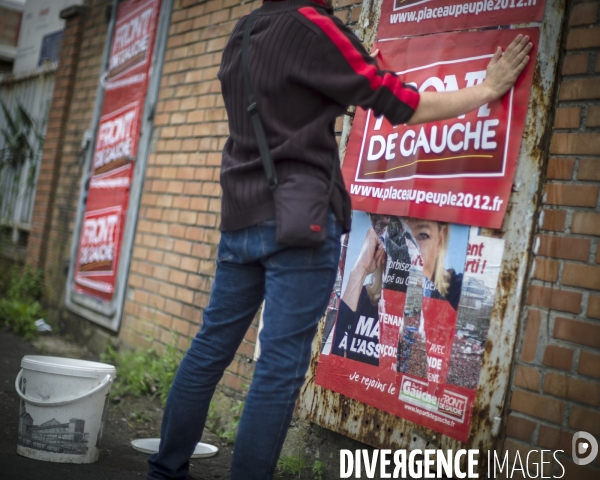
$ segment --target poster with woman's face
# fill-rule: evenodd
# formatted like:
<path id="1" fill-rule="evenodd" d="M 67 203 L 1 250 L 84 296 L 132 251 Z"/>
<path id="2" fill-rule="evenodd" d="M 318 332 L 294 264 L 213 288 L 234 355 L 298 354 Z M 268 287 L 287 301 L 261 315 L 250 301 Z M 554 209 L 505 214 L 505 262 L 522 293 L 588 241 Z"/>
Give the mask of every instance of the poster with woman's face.
<path id="1" fill-rule="evenodd" d="M 316 381 L 320 385 L 381 409 L 416 422 L 463 441 L 467 439 L 471 411 L 479 376 L 502 252 L 502 241 L 486 238 L 485 244 L 495 244 L 485 249 L 478 230 L 466 226 L 413 218 L 372 214 L 355 210 L 353 217 L 353 229 L 345 243 L 345 265 L 329 312 Z"/>

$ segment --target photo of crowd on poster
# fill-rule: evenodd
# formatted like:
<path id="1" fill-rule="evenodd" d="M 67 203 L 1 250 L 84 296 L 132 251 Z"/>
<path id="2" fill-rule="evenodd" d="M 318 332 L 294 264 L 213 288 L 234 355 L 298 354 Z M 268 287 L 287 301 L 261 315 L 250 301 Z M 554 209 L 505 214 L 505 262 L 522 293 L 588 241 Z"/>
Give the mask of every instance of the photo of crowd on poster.
<path id="1" fill-rule="evenodd" d="M 410 362 L 408 352 L 414 350 L 425 352 L 426 324 L 423 308 L 423 298 L 442 301 L 448 307 L 442 307 L 443 312 L 455 318 L 460 294 L 467 247 L 468 227 L 424 220 L 354 212 L 353 225 L 357 234 L 351 236 L 348 247 L 346 275 L 343 282 L 336 328 L 332 340 L 331 353 L 373 365 L 389 364 L 389 357 L 394 357 L 393 364 L 401 371 L 426 372 L 426 354 L 421 365 L 414 358 Z M 390 355 L 391 349 L 382 347 L 389 345 L 393 347 L 395 355 Z M 396 333 L 401 333 L 400 339 L 392 338 Z M 378 321 L 380 315 L 383 321 L 381 326 Z M 364 232 L 366 227 L 364 239 L 359 232 Z M 450 238 L 453 247 L 449 249 Z M 427 313 L 434 312 L 426 308 Z"/>
<path id="2" fill-rule="evenodd" d="M 479 236 L 479 229 L 436 221 L 354 211 L 353 229 L 344 244 L 344 265 L 334 292 L 335 305 L 330 304 L 316 382 L 335 391 L 459 438 L 468 432 L 469 418 L 479 378 L 502 254 L 502 240 Z"/>

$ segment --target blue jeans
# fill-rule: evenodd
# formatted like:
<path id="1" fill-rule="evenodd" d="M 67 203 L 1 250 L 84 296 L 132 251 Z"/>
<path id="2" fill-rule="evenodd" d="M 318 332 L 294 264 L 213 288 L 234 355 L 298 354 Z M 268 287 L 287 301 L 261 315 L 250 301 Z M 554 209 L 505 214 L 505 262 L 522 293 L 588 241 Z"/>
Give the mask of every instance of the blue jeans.
<path id="1" fill-rule="evenodd" d="M 223 232 L 219 246 L 216 271 L 210 302 L 203 315 L 203 323 L 181 363 L 170 391 L 163 418 L 159 452 L 149 457 L 148 480 L 184 479 L 188 471 L 190 457 L 203 431 L 210 402 L 216 386 L 236 352 L 264 299 L 263 329 L 260 334 L 261 350 L 238 429 L 233 453 L 231 480 L 263 480 L 272 478 L 291 419 L 295 403 L 310 360 L 312 342 L 319 320 L 325 312 L 335 280 L 340 252 L 341 226 L 330 213 L 328 224 L 328 237 L 325 245 L 317 249 L 283 247 L 275 242 L 275 221 L 268 221 L 242 230 Z"/>

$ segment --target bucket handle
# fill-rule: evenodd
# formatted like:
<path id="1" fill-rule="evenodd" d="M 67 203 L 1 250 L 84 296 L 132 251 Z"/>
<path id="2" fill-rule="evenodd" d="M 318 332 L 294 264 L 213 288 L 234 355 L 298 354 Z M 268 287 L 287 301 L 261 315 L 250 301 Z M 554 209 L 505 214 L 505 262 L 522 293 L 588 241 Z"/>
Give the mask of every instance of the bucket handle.
<path id="1" fill-rule="evenodd" d="M 32 405 L 44 407 L 56 407 L 68 404 L 69 403 L 86 398 L 94 394 L 103 388 L 112 381 L 110 374 L 107 374 L 100 384 L 95 387 L 91 390 L 81 395 L 57 401 L 44 401 L 36 400 L 22 393 L 20 389 L 20 382 L 23 372 L 22 368 L 17 377 L 15 383 L 15 387 L 18 394 L 23 400 Z"/>

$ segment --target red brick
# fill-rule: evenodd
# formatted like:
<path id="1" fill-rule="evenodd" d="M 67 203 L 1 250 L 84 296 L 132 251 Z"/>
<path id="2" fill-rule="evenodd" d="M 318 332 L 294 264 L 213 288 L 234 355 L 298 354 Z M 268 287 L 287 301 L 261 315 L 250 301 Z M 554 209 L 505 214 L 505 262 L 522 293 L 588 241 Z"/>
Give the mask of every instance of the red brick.
<path id="1" fill-rule="evenodd" d="M 558 278 L 558 274 L 560 263 L 557 261 L 539 258 L 535 258 L 533 278 L 538 279 L 544 281 L 552 282 L 556 282 Z"/>
<path id="2" fill-rule="evenodd" d="M 598 14 L 598 2 L 594 3 L 588 3 L 578 4 L 574 6 L 569 18 L 569 26 L 575 26 L 582 25 L 593 24 L 597 22 Z"/>
<path id="3" fill-rule="evenodd" d="M 573 433 L 566 431 L 542 424 L 539 430 L 537 444 L 542 447 L 548 448 L 551 450 L 563 450 L 566 454 L 571 455 L 571 448 Z"/>
<path id="4" fill-rule="evenodd" d="M 586 127 L 596 127 L 600 126 L 600 106 L 589 106 L 587 111 L 586 122 Z"/>
<path id="5" fill-rule="evenodd" d="M 589 159 L 581 159 L 579 162 L 578 174 L 577 176 L 578 180 L 600 181 L 600 158 L 593 158 Z M 600 58 L 600 55 L 597 56 Z"/>
<path id="6" fill-rule="evenodd" d="M 553 158 L 549 160 L 547 171 L 547 178 L 550 179 L 563 180 L 567 180 L 572 178 L 573 171 L 575 163 L 574 159 L 558 158 Z"/>
<path id="7" fill-rule="evenodd" d="M 521 354 L 521 360 L 528 363 L 534 362 L 536 355 L 539 334 L 541 322 L 541 312 L 538 310 L 530 309 L 528 313 L 523 344 Z"/>
<path id="8" fill-rule="evenodd" d="M 595 155 L 600 154 L 600 136 L 595 133 L 554 133 L 550 148 L 550 153 L 561 155 Z M 600 78 L 598 79 L 599 89 L 598 99 L 600 97 Z M 589 94 L 589 88 L 584 91 Z M 587 97 L 591 99 L 596 97 Z"/>
<path id="9" fill-rule="evenodd" d="M 589 317 L 593 318 L 600 319 L 600 296 L 590 295 L 588 300 L 588 304 L 586 314 Z"/>
<path id="10" fill-rule="evenodd" d="M 550 367 L 569 371 L 572 367 L 574 354 L 574 350 L 554 345 L 548 345 L 544 353 L 543 365 Z"/>
<path id="11" fill-rule="evenodd" d="M 358 21 L 360 16 L 361 11 L 361 7 L 357 7 L 353 9 L 352 10 L 350 21 L 350 23 L 354 23 Z"/>
<path id="12" fill-rule="evenodd" d="M 531 442 L 531 438 L 536 426 L 536 423 L 530 420 L 510 414 L 512 415 L 509 415 L 506 429 L 506 433 L 508 437 L 510 437 L 527 442 Z"/>
<path id="13" fill-rule="evenodd" d="M 527 304 L 550 309 L 573 313 L 581 313 L 581 307 L 582 293 L 575 292 L 536 285 L 530 285 L 527 301 Z"/>
<path id="14" fill-rule="evenodd" d="M 556 110 L 555 122 L 554 123 L 554 128 L 560 128 L 564 129 L 579 128 L 581 121 L 581 107 L 563 107 Z"/>
<path id="15" fill-rule="evenodd" d="M 562 276 L 562 281 L 563 285 L 568 285 L 576 287 L 580 287 L 586 289 L 600 290 L 600 266 L 592 266 L 580 264 L 565 263 Z"/>
<path id="16" fill-rule="evenodd" d="M 600 355 L 599 355 L 585 351 L 581 351 L 578 364 L 578 373 L 582 375 L 594 377 L 600 379 Z"/>
<path id="17" fill-rule="evenodd" d="M 597 202 L 599 187 L 594 185 L 582 185 L 562 184 L 550 183 L 545 186 L 544 201 L 545 204 L 570 206 L 589 207 L 595 207 Z"/>
<path id="18" fill-rule="evenodd" d="M 588 260 L 591 246 L 591 241 L 587 239 L 569 237 L 565 237 L 554 235 L 542 235 L 537 236 L 539 242 L 536 255 L 558 258 L 584 261 Z"/>
<path id="19" fill-rule="evenodd" d="M 514 381 L 515 385 L 526 389 L 535 391 L 539 391 L 540 383 L 541 376 L 539 371 L 535 368 L 522 366 L 518 366 L 517 369 Z"/>
<path id="20" fill-rule="evenodd" d="M 565 226 L 566 215 L 566 211 L 562 210 L 556 210 L 544 209 L 541 214 L 539 225 L 542 230 L 563 231 Z"/>
<path id="21" fill-rule="evenodd" d="M 233 374 L 228 371 L 226 371 L 222 380 L 221 381 L 224 385 L 238 392 L 243 392 L 243 383 L 242 378 L 237 375 Z"/>
<path id="22" fill-rule="evenodd" d="M 244 338 L 248 341 L 252 343 L 256 343 L 258 336 L 258 327 L 257 320 L 255 320 L 255 322 L 248 330 Z"/>
<path id="23" fill-rule="evenodd" d="M 565 398 L 582 403 L 588 404 L 592 406 L 596 406 L 600 405 L 600 384 L 582 380 L 563 374 L 551 372 L 545 374 L 543 392 L 556 396 Z"/>
<path id="24" fill-rule="evenodd" d="M 600 411 L 597 409 L 591 410 L 574 405 L 572 406 L 569 418 L 569 427 L 578 431 L 583 430 L 595 436 L 600 436 Z"/>
<path id="25" fill-rule="evenodd" d="M 576 50 L 596 47 L 600 47 L 600 28 L 598 27 L 588 28 L 585 27 L 581 28 L 571 29 L 567 37 L 567 42 L 566 46 L 567 50 Z"/>
<path id="26" fill-rule="evenodd" d="M 588 235 L 600 236 L 600 213 L 584 212 L 574 212 L 570 229 L 572 233 Z"/>
<path id="27" fill-rule="evenodd" d="M 349 10 L 345 10 L 341 11 L 337 11 L 333 14 L 338 18 L 345 24 L 347 23 L 349 16 Z"/>
<path id="28" fill-rule="evenodd" d="M 581 321 L 573 320 L 561 317 L 557 317 L 555 320 L 553 332 L 553 337 L 559 339 L 596 348 L 600 348 L 600 326 Z"/>
<path id="29" fill-rule="evenodd" d="M 190 328 L 190 323 L 176 318 L 175 317 L 172 321 L 172 326 L 171 328 L 176 332 L 184 336 L 188 336 Z"/>
<path id="30" fill-rule="evenodd" d="M 555 423 L 562 423 L 565 406 L 564 402 L 546 396 L 519 390 L 514 390 L 511 401 L 511 409 L 523 413 Z"/>
<path id="31" fill-rule="evenodd" d="M 237 351 L 238 354 L 247 356 L 248 357 L 253 357 L 255 349 L 255 345 L 245 341 L 243 341 L 240 345 Z"/>

